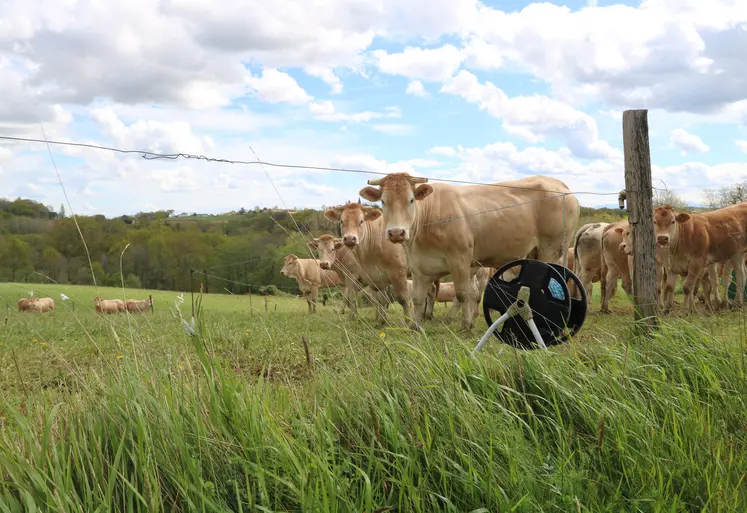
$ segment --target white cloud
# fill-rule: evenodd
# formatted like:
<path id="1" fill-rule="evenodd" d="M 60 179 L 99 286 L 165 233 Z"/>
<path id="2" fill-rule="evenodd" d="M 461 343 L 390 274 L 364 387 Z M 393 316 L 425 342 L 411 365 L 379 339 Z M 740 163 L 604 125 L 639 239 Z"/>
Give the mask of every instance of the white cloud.
<path id="1" fill-rule="evenodd" d="M 568 105 L 548 97 L 539 95 L 508 97 L 505 92 L 490 82 L 481 84 L 475 75 L 467 71 L 463 70 L 442 86 L 441 92 L 460 96 L 471 103 L 477 104 L 481 109 L 502 120 L 503 130 L 533 143 L 543 142 L 547 136 L 562 138 L 575 155 L 584 158 L 607 158 L 620 156 L 620 151 L 610 146 L 607 142 L 600 140 L 595 120 L 588 115 Z"/>
<path id="2" fill-rule="evenodd" d="M 735 143 L 738 148 L 743 152 L 747 153 L 747 140 L 736 140 Z"/>
<path id="3" fill-rule="evenodd" d="M 429 149 L 428 153 L 439 155 L 448 156 L 452 156 L 456 155 L 457 151 L 453 148 L 448 146 L 437 146 Z"/>
<path id="4" fill-rule="evenodd" d="M 415 129 L 414 125 L 400 124 L 389 124 L 384 123 L 380 124 L 376 124 L 372 125 L 372 128 L 377 131 L 391 135 L 408 135 L 413 133 Z"/>
<path id="5" fill-rule="evenodd" d="M 704 143 L 701 138 L 696 135 L 692 134 L 681 128 L 679 128 L 672 131 L 670 135 L 670 145 L 681 150 L 682 155 L 686 155 L 689 153 L 704 153 L 709 151 L 709 146 Z"/>
<path id="6" fill-rule="evenodd" d="M 335 75 L 331 69 L 319 66 L 305 66 L 304 71 L 309 75 L 319 78 L 331 87 L 330 94 L 340 94 L 342 91 L 343 85 L 339 77 Z"/>
<path id="7" fill-rule="evenodd" d="M 261 76 L 250 75 L 246 78 L 246 82 L 253 88 L 257 96 L 264 101 L 272 103 L 307 104 L 313 99 L 298 84 L 295 79 L 286 73 L 271 68 L 263 70 Z"/>
<path id="8" fill-rule="evenodd" d="M 386 107 L 384 112 L 365 111 L 353 113 L 347 113 L 337 112 L 332 101 L 322 101 L 324 102 L 312 103 L 310 106 L 310 110 L 318 120 L 334 122 L 360 123 L 370 121 L 376 119 L 401 118 L 402 114 L 401 109 L 395 106 Z"/>
<path id="9" fill-rule="evenodd" d="M 461 50 L 452 45 L 448 44 L 434 50 L 408 46 L 402 52 L 390 54 L 383 50 L 375 50 L 372 54 L 380 71 L 387 74 L 399 75 L 414 79 L 420 79 L 430 81 L 445 81 L 454 74 L 459 67 L 464 57 Z"/>
<path id="10" fill-rule="evenodd" d="M 409 82 L 406 89 L 406 93 L 411 95 L 425 98 L 431 96 L 429 94 L 420 80 L 414 80 Z"/>

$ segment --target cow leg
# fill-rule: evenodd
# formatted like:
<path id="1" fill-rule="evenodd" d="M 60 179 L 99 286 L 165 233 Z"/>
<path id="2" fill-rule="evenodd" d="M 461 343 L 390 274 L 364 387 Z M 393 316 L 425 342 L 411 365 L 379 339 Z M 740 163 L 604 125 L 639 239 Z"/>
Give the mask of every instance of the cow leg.
<path id="1" fill-rule="evenodd" d="M 740 308 L 743 306 L 744 300 L 745 274 L 744 253 L 739 252 L 730 260 L 736 275 L 736 285 L 735 300 L 733 304 Z M 725 297 L 728 303 L 728 288 L 731 281 L 730 272 L 725 281 Z"/>
<path id="2" fill-rule="evenodd" d="M 678 275 L 670 270 L 668 271 L 664 270 L 666 271 L 666 279 L 665 283 L 663 287 L 663 300 L 662 311 L 665 315 L 670 312 L 673 304 L 673 300 L 674 290 L 676 283 Z"/>
<path id="3" fill-rule="evenodd" d="M 413 285 L 412 298 L 413 307 L 412 312 L 412 319 L 409 324 L 410 328 L 416 331 L 421 331 L 422 319 L 427 295 L 431 286 L 435 280 L 433 277 L 418 275 L 413 271 L 412 276 Z"/>
<path id="4" fill-rule="evenodd" d="M 712 295 L 713 291 L 714 270 L 713 266 L 709 266 L 705 268 L 705 269 L 699 280 L 699 284 L 702 288 L 702 293 L 703 301 L 709 311 L 713 311 Z"/>
<path id="5" fill-rule="evenodd" d="M 619 277 L 619 274 L 617 268 L 613 266 L 608 266 L 607 268 L 605 281 L 608 285 L 602 297 L 600 309 L 601 313 L 609 313 L 609 303 L 613 293 L 616 288 L 616 284 Z M 609 285 L 613 284 L 613 286 Z"/>
<path id="6" fill-rule="evenodd" d="M 461 330 L 468 331 L 472 329 L 474 320 L 472 314 L 474 305 L 474 301 L 472 297 L 472 274 L 468 262 L 464 262 L 460 266 L 458 262 L 449 262 L 455 290 L 455 299 L 461 306 L 463 320 Z"/>
<path id="7" fill-rule="evenodd" d="M 731 282 L 731 274 L 734 267 L 732 261 L 728 261 L 723 264 L 723 268 L 721 274 L 722 281 L 723 287 L 723 297 L 719 299 L 719 308 L 725 308 L 728 303 L 728 289 Z"/>
<path id="8" fill-rule="evenodd" d="M 594 274 L 590 268 L 582 267 L 580 270 L 580 274 L 579 278 L 586 292 L 587 296 L 587 301 L 590 306 L 592 302 L 592 294 L 593 286 L 592 281 Z"/>
<path id="9" fill-rule="evenodd" d="M 705 268 L 705 262 L 702 258 L 695 260 L 691 260 L 688 266 L 688 273 L 683 282 L 683 293 L 685 297 L 685 301 L 689 313 L 693 313 L 695 310 L 694 295 L 694 290 L 697 284 L 704 272 Z"/>
<path id="10" fill-rule="evenodd" d="M 436 289 L 434 283 L 429 286 L 428 292 L 426 296 L 426 303 L 425 308 L 424 319 L 427 320 L 433 319 L 433 314 L 436 301 Z M 414 303 L 413 306 L 414 309 Z"/>
<path id="11" fill-rule="evenodd" d="M 316 310 L 318 295 L 318 289 L 317 287 L 313 287 L 310 292 L 309 294 L 311 301 L 310 303 L 311 313 L 316 314 Z"/>
<path id="12" fill-rule="evenodd" d="M 460 301 L 455 297 L 454 302 L 453 300 L 451 308 L 449 311 L 446 316 L 446 322 L 450 322 L 449 323 L 453 322 L 455 317 L 456 317 L 457 312 L 460 310 L 461 306 Z"/>

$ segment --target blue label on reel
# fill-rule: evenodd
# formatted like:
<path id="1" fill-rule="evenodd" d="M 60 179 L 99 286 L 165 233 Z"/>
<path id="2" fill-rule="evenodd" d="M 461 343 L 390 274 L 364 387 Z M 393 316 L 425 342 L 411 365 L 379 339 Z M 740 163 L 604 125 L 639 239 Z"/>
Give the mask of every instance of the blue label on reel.
<path id="1" fill-rule="evenodd" d="M 551 293 L 554 298 L 561 301 L 565 299 L 565 295 L 563 292 L 562 286 L 552 277 L 549 282 L 549 288 Z"/>

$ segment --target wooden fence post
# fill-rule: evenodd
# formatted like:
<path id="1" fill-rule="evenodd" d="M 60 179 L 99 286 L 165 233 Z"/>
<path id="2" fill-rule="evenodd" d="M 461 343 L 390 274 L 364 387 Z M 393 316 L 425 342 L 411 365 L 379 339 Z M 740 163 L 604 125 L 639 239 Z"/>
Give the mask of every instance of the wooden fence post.
<path id="1" fill-rule="evenodd" d="M 653 196 L 648 128 L 647 109 L 627 110 L 623 113 L 623 133 L 625 176 L 625 191 L 632 234 L 633 255 L 632 256 L 633 274 L 632 278 L 633 284 L 634 319 L 648 332 L 658 326 L 656 259 L 656 246 L 653 222 Z"/>
<path id="2" fill-rule="evenodd" d="M 154 307 L 153 302 L 152 295 L 149 294 L 149 301 L 150 305 L 151 313 L 154 313 Z"/>
<path id="3" fill-rule="evenodd" d="M 265 310 L 267 314 L 268 311 L 268 298 L 266 294 L 264 297 Z"/>

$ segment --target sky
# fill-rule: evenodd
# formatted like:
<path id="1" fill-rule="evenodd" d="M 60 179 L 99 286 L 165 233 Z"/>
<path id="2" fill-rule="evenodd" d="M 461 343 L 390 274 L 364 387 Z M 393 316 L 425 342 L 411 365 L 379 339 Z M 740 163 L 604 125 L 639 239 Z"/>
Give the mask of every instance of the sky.
<path id="1" fill-rule="evenodd" d="M 747 180 L 747 3 L 743 0 L 652 0 L 624 3 L 593 1 L 550 2 L 449 0 L 223 0 L 129 0 L 123 3 L 87 0 L 5 0 L 0 3 L 0 135 L 92 144 L 135 150 L 202 155 L 215 158 L 384 172 L 404 171 L 429 178 L 493 182 L 540 174 L 564 179 L 584 206 L 616 205 L 617 197 L 590 193 L 615 193 L 624 187 L 622 111 L 648 108 L 654 186 L 673 190 L 693 205 L 702 201 L 702 190 Z M 182 212 L 217 213 L 256 207 L 316 208 L 357 200 L 359 190 L 375 175 L 188 160 L 146 160 L 140 156 L 76 147 L 0 140 L 0 198 L 31 198 L 57 207 L 64 201 L 63 188 L 75 213 L 114 216 L 164 208 Z"/>

